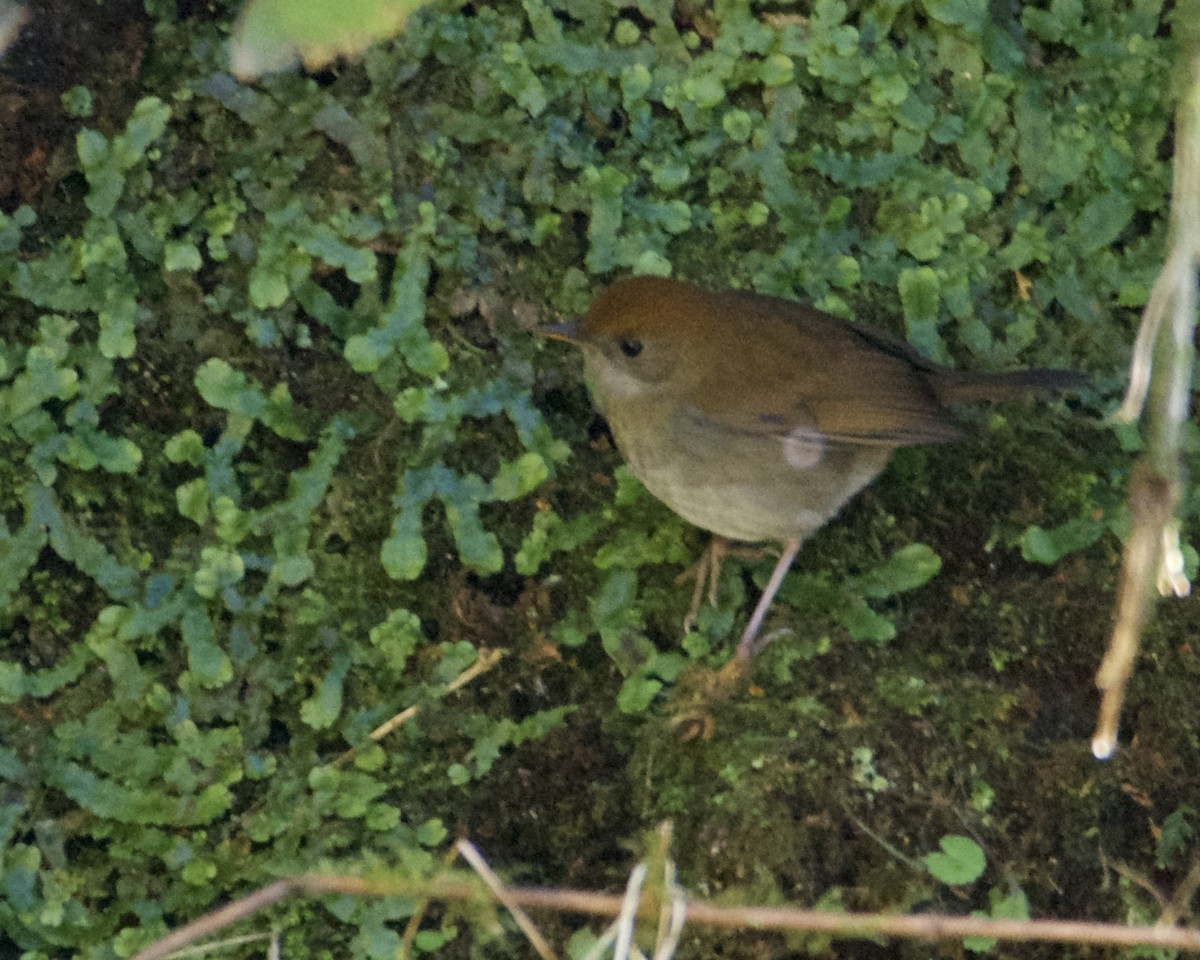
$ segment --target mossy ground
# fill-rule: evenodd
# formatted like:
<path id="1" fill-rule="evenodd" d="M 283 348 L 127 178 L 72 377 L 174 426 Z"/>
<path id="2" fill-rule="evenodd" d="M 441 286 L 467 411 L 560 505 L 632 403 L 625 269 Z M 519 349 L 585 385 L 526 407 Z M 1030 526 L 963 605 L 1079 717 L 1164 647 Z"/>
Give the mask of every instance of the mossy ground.
<path id="1" fill-rule="evenodd" d="M 1033 915 L 1152 921 L 1192 863 L 1200 760 L 1196 604 L 1164 603 L 1146 638 L 1115 760 L 1097 764 L 1087 748 L 1096 702 L 1092 680 L 1109 628 L 1130 453 L 1101 419 L 1119 392 L 1127 344 L 1162 246 L 1169 146 L 1170 17 L 1155 3 L 1110 10 L 1079 5 L 820 3 L 799 11 L 643 3 L 581 11 L 534 1 L 435 5 L 361 62 L 236 88 L 220 74 L 230 11 L 218 4 L 147 16 L 139 4 L 41 5 L 0 80 L 3 315 L 2 644 L 0 945 L 27 957 L 112 957 L 286 872 L 371 866 L 427 874 L 455 835 L 470 837 L 505 876 L 527 883 L 619 890 L 652 827 L 670 818 L 681 882 L 699 896 L 873 910 L 988 911 L 998 897 L 1023 894 Z M 685 738 L 677 721 L 692 677 L 721 666 L 772 559 L 728 561 L 716 610 L 682 643 L 690 586 L 675 583 L 705 541 L 629 480 L 588 401 L 575 356 L 532 335 L 535 322 L 578 310 L 607 277 L 665 265 L 690 279 L 798 295 L 892 328 L 966 366 L 1074 365 L 1092 377 L 1080 396 L 963 411 L 977 439 L 955 447 L 908 450 L 804 550 L 767 628 L 789 629 L 755 664 L 748 686 L 708 708 L 704 735 Z M 275 912 L 287 957 L 394 956 L 412 902 L 288 904 Z M 928 956 L 933 947 L 690 931 L 680 956 Z M 451 956 L 525 955 L 517 934 L 490 940 L 475 916 L 435 909 L 418 948 Z M 983 878 L 965 886 L 940 883 L 922 860 L 949 834 L 973 838 L 988 858 Z M 505 652 L 495 668 L 448 696 L 445 687 L 485 649 Z M 421 712 L 376 748 L 366 734 L 411 705 Z M 1000 956 L 1063 956 L 1062 948 L 1000 947 Z M 539 917 L 560 941 L 576 921 Z"/>

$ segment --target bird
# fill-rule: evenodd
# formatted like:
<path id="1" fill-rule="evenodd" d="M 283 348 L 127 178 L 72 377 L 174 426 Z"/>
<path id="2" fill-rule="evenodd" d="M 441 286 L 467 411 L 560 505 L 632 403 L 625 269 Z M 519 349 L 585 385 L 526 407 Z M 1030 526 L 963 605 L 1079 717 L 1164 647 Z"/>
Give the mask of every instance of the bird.
<path id="1" fill-rule="evenodd" d="M 935 363 L 896 336 L 787 299 L 740 290 L 714 291 L 680 280 L 652 275 L 618 279 L 599 292 L 582 318 L 542 327 L 543 334 L 579 347 L 593 400 L 607 421 L 618 450 L 647 490 L 685 520 L 716 535 L 712 565 L 719 560 L 722 540 L 782 544 L 780 556 L 737 645 L 734 662 L 743 668 L 775 635 L 759 638 L 767 612 L 802 544 L 883 470 L 893 452 L 900 447 L 961 441 L 969 434 L 950 408 L 960 403 L 1077 387 L 1083 378 L 1068 369 L 1030 369 L 1007 372 L 965 372 Z"/>

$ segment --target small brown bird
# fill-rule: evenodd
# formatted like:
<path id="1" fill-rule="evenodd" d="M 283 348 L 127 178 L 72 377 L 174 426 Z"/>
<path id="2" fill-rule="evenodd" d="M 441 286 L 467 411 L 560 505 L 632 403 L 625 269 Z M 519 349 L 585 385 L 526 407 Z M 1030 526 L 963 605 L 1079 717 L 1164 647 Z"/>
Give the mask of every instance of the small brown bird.
<path id="1" fill-rule="evenodd" d="M 648 276 L 616 281 L 599 295 L 581 321 L 551 326 L 547 334 L 582 348 L 588 384 L 624 458 L 648 490 L 686 520 L 721 537 L 748 542 L 781 541 L 783 552 L 740 640 L 736 657 L 744 663 L 769 641 L 756 642 L 764 617 L 801 544 L 883 469 L 893 451 L 902 446 L 961 440 L 966 434 L 946 405 L 1078 385 L 1078 374 L 1061 370 L 1030 370 L 1007 373 L 965 373 L 935 364 L 895 337 L 780 298 L 744 292 L 713 293 L 684 282 Z"/>

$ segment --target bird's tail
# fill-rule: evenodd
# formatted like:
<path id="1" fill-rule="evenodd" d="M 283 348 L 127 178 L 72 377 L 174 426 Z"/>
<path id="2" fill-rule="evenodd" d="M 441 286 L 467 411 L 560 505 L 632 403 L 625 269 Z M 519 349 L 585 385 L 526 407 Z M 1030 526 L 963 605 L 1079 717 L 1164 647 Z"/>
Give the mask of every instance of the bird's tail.
<path id="1" fill-rule="evenodd" d="M 997 373 L 947 371 L 948 375 L 938 379 L 937 390 L 943 401 L 951 404 L 986 400 L 1001 400 L 1032 392 L 1045 392 L 1077 390 L 1086 384 L 1087 378 L 1078 372 L 1062 369 L 1029 369 Z"/>

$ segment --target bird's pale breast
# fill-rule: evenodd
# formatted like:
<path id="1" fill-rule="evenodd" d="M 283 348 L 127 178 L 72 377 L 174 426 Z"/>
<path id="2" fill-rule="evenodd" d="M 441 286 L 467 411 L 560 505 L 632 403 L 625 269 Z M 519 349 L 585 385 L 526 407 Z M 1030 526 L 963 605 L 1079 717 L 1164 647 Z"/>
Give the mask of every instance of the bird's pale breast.
<path id="1" fill-rule="evenodd" d="M 813 429 L 781 434 L 749 432 L 727 429 L 688 407 L 674 407 L 654 401 L 610 398 L 604 408 L 618 446 L 633 471 L 651 493 L 689 522 L 725 537 L 750 542 L 805 538 L 829 520 L 846 502 L 882 470 L 891 452 L 890 447 L 827 442 Z"/>

